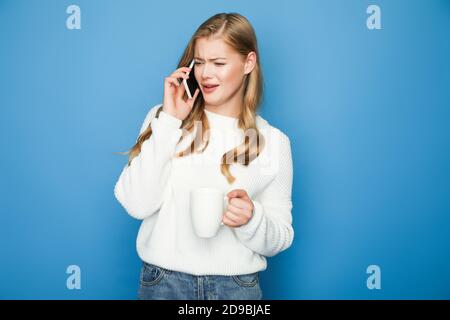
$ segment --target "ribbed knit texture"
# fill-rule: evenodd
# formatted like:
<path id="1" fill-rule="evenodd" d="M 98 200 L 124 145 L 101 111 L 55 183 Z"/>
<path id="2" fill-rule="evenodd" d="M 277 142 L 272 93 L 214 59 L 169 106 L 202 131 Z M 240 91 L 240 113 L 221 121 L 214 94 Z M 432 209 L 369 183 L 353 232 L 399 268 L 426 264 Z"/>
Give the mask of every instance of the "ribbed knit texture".
<path id="1" fill-rule="evenodd" d="M 136 241 L 138 256 L 145 261 L 172 270 L 198 275 L 240 275 L 265 270 L 267 265 L 266 257 L 273 256 L 289 247 L 292 243 L 294 236 L 292 225 L 292 204 L 291 199 L 293 172 L 290 140 L 286 135 L 258 115 L 256 120 L 259 131 L 264 135 L 266 144 L 260 155 L 247 166 L 236 164 L 230 165 L 230 172 L 237 179 L 231 186 L 220 171 L 220 163 L 222 155 L 243 142 L 244 132 L 237 127 L 238 119 L 205 110 L 211 127 L 211 133 L 209 145 L 203 153 L 176 158 L 174 153 L 185 150 L 194 137 L 195 132 L 187 136 L 182 142 L 177 144 L 182 134 L 182 121 L 162 111 L 156 119 L 156 111 L 162 104 L 158 104 L 150 109 L 141 127 L 140 134 L 151 124 L 153 134 L 142 145 L 140 154 L 132 160 L 131 165 L 124 167 L 114 188 L 114 195 L 129 215 L 142 221 Z M 234 189 L 245 189 L 254 204 L 253 216 L 248 223 L 237 228 L 222 226 L 215 237 L 206 239 L 201 238 L 196 235 L 192 225 L 189 207 L 189 191 L 198 187 L 212 187 L 222 189 L 225 194 Z"/>

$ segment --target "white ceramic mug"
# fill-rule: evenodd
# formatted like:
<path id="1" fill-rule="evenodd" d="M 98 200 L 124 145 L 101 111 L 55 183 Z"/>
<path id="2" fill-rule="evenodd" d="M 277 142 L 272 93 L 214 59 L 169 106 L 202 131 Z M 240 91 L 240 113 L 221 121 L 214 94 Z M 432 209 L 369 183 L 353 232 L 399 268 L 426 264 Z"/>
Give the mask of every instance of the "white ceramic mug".
<path id="1" fill-rule="evenodd" d="M 192 222 L 195 232 L 199 237 L 206 238 L 214 237 L 222 224 L 223 226 L 222 219 L 228 204 L 228 198 L 222 190 L 216 188 L 202 187 L 201 188 L 197 188 L 190 191 L 190 210 Z"/>

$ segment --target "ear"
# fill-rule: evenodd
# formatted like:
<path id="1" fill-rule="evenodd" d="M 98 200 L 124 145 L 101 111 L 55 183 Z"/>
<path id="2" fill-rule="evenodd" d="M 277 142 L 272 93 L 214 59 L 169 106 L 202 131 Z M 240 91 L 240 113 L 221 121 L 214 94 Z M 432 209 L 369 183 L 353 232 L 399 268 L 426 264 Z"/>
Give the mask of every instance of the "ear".
<path id="1" fill-rule="evenodd" d="M 257 58 L 256 53 L 253 51 L 252 51 L 248 53 L 245 63 L 244 68 L 244 74 L 249 74 L 254 68 L 256 64 Z"/>

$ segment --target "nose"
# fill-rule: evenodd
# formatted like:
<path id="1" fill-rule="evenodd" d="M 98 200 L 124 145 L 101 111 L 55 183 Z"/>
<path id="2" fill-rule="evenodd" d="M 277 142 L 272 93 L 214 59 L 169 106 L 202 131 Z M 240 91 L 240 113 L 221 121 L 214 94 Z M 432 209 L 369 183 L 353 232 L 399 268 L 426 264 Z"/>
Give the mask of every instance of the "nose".
<path id="1" fill-rule="evenodd" d="M 201 74 L 202 78 L 203 79 L 207 79 L 212 78 L 212 74 L 210 66 L 209 68 L 205 62 L 203 65 L 203 66 Z"/>

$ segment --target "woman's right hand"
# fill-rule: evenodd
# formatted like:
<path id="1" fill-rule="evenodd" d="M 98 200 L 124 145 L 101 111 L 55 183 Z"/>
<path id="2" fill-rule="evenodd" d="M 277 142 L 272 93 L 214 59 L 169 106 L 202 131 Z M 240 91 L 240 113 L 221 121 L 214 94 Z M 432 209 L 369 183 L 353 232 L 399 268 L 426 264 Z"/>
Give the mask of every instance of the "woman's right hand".
<path id="1" fill-rule="evenodd" d="M 173 72 L 170 76 L 166 77 L 164 83 L 164 92 L 163 111 L 179 119 L 179 120 L 183 120 L 188 116 L 191 111 L 194 104 L 196 98 L 201 90 L 197 88 L 191 100 L 189 96 L 185 102 L 183 96 L 186 90 L 183 84 L 178 82 L 178 78 L 188 78 L 187 72 L 191 69 L 187 67 L 181 67 Z"/>

